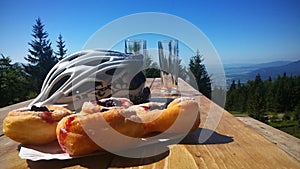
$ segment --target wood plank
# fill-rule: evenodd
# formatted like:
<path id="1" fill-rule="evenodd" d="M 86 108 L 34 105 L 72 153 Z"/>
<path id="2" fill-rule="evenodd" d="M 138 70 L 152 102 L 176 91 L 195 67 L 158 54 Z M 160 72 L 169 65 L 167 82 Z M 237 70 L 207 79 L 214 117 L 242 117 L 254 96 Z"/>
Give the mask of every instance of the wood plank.
<path id="1" fill-rule="evenodd" d="M 27 165 L 26 160 L 23 160 L 19 158 L 18 153 L 18 143 L 11 140 L 5 136 L 1 136 L 0 139 L 0 160 L 1 168 L 22 168 L 27 168 Z"/>
<path id="2" fill-rule="evenodd" d="M 268 125 L 250 117 L 236 117 L 244 123 L 249 127 L 253 129 L 258 133 L 283 150 L 288 153 L 299 161 L 300 161 L 300 139 L 293 136 L 282 131 L 272 127 Z"/>

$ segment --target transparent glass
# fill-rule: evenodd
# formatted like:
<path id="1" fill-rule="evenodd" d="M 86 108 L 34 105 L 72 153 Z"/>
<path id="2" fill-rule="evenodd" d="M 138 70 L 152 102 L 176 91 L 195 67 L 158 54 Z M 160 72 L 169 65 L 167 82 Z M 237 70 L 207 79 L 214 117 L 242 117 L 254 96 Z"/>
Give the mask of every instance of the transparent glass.
<path id="1" fill-rule="evenodd" d="M 125 41 L 125 53 L 131 55 L 141 55 L 145 56 L 146 54 L 147 45 L 146 44 L 146 40 L 138 39 L 128 39 L 126 40 Z"/>
<path id="2" fill-rule="evenodd" d="M 174 94 L 178 94 L 178 76 L 179 66 L 178 45 L 178 41 L 176 40 L 164 40 L 158 42 L 158 47 L 159 61 L 161 73 L 161 85 L 162 83 L 161 91 L 164 93 L 173 95 Z"/>

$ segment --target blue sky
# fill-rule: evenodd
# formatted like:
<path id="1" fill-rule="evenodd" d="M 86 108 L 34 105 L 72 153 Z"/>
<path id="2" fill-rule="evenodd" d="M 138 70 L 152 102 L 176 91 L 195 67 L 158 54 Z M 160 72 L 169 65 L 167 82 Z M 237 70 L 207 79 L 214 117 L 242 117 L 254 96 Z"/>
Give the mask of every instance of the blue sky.
<path id="1" fill-rule="evenodd" d="M 29 46 L 28 42 L 33 39 L 31 35 L 33 26 L 37 18 L 40 17 L 52 43 L 52 48 L 56 50 L 56 41 L 59 34 L 61 33 L 65 41 L 69 54 L 81 50 L 88 39 L 100 28 L 114 20 L 127 15 L 143 12 L 160 12 L 175 15 L 190 22 L 200 29 L 209 39 L 216 49 L 223 63 L 259 63 L 277 60 L 300 60 L 300 1 L 296 0 L 214 0 L 206 1 L 200 0 L 180 1 L 166 0 L 162 1 L 156 0 L 151 1 L 131 0 L 127 1 L 119 0 L 101 1 L 65 0 L 0 0 L 0 53 L 11 58 L 15 62 L 27 62 L 23 59 L 28 53 Z"/>

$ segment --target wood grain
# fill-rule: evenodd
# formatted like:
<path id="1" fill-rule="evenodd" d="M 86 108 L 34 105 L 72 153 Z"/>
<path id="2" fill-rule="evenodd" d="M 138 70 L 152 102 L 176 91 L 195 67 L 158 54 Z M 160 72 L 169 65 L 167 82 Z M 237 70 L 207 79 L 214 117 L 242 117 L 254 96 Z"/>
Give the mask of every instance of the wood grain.
<path id="1" fill-rule="evenodd" d="M 279 130 L 259 121 L 250 117 L 235 117 L 238 119 L 254 130 L 261 135 L 274 144 L 278 147 L 286 152 L 295 158 L 299 161 L 300 161 L 300 139 L 293 136 L 280 130 Z"/>

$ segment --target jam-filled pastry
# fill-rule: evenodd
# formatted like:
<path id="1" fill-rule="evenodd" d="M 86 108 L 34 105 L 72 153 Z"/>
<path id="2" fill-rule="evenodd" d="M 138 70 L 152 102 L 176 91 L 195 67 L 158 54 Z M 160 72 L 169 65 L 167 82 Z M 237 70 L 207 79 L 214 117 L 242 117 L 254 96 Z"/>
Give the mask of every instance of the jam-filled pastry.
<path id="1" fill-rule="evenodd" d="M 107 111 L 107 110 L 115 108 L 127 108 L 133 105 L 133 104 L 129 99 L 125 98 L 116 98 L 112 97 L 110 98 L 106 98 L 95 101 L 84 102 L 82 106 L 81 114 L 82 113 L 88 113 L 86 114 L 101 112 Z"/>
<path id="2" fill-rule="evenodd" d="M 73 114 L 70 110 L 59 106 L 47 105 L 46 106 L 40 107 L 32 106 L 31 109 L 25 108 L 14 110 L 8 113 L 7 117 L 3 120 L 3 132 L 5 135 L 13 140 L 26 145 L 40 145 L 44 144 L 49 143 L 56 140 L 56 134 L 55 129 L 56 131 L 57 123 L 64 117 Z"/>
<path id="3" fill-rule="evenodd" d="M 97 151 L 104 151 L 105 148 L 93 141 L 95 139 L 108 143 L 110 147 L 115 150 L 119 150 L 134 147 L 127 139 L 118 138 L 115 133 L 115 131 L 126 137 L 137 138 L 142 138 L 152 136 L 161 132 L 180 133 L 196 131 L 200 123 L 200 117 L 198 104 L 193 98 L 179 98 L 174 100 L 167 106 L 152 102 L 130 106 L 127 108 L 120 108 L 120 106 L 116 106 L 116 108 L 105 109 L 103 112 L 98 109 L 89 108 L 89 113 L 80 113 L 65 117 L 59 122 L 56 131 L 59 143 L 63 150 L 71 156 L 76 156 L 88 154 Z M 122 144 L 118 144 L 116 140 L 122 140 Z M 98 106 L 95 104 L 90 104 L 90 106 Z"/>

